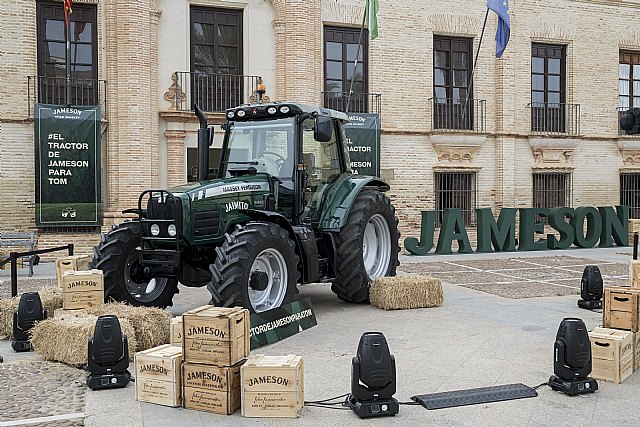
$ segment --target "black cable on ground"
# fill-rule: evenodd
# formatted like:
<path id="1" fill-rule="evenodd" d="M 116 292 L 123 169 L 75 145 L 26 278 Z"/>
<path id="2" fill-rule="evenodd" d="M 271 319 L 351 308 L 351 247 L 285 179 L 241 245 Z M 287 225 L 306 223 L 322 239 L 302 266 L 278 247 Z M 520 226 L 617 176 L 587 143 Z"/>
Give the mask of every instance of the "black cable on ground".
<path id="1" fill-rule="evenodd" d="M 350 393 L 345 393 L 345 394 L 330 398 L 314 401 L 306 401 L 303 403 L 308 404 L 325 404 L 328 402 L 339 399 L 348 397 Z M 340 404 L 344 402 L 335 402 L 337 403 L 332 403 L 335 404 Z"/>
<path id="2" fill-rule="evenodd" d="M 536 390 L 541 387 L 547 385 L 548 387 L 549 383 L 550 382 L 545 382 L 543 383 L 542 383 L 534 387 L 530 387 L 534 390 Z"/>

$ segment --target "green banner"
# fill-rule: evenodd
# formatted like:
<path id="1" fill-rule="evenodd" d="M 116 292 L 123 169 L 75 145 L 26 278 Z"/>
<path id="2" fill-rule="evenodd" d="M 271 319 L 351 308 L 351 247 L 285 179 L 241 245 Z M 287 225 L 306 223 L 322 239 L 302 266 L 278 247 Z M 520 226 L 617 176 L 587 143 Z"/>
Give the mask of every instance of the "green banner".
<path id="1" fill-rule="evenodd" d="M 299 301 L 295 301 L 289 304 L 284 305 L 278 308 L 259 313 L 252 314 L 250 320 L 250 344 L 251 350 L 282 340 L 296 334 L 301 331 L 311 328 L 317 324 L 314 310 L 310 298 Z"/>
<path id="2" fill-rule="evenodd" d="M 380 121 L 379 114 L 348 113 L 350 122 L 345 127 L 345 132 L 347 137 L 346 143 L 349 154 L 351 168 L 355 174 L 362 175 L 379 176 L 380 172 Z"/>
<path id="3" fill-rule="evenodd" d="M 36 224 L 41 227 L 54 226 L 96 226 L 101 224 L 100 171 L 101 167 L 100 152 L 100 109 L 97 105 L 88 107 L 35 104 L 35 162 Z"/>

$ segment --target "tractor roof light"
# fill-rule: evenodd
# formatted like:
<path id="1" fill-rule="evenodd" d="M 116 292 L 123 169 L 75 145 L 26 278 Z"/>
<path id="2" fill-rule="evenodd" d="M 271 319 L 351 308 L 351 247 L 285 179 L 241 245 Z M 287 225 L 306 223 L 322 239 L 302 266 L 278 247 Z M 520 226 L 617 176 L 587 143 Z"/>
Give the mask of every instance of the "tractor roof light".
<path id="1" fill-rule="evenodd" d="M 246 113 L 244 110 L 238 110 L 237 112 L 237 116 L 240 117 L 240 118 L 245 117 Z"/>
<path id="2" fill-rule="evenodd" d="M 267 109 L 267 113 L 272 115 L 277 113 L 277 108 L 273 106 L 272 106 Z"/>
<path id="3" fill-rule="evenodd" d="M 280 113 L 285 114 L 289 113 L 290 109 L 290 107 L 286 105 L 284 105 L 279 108 Z"/>
<path id="4" fill-rule="evenodd" d="M 235 117 L 235 112 L 233 111 L 228 111 L 227 114 L 227 118 L 231 119 Z"/>

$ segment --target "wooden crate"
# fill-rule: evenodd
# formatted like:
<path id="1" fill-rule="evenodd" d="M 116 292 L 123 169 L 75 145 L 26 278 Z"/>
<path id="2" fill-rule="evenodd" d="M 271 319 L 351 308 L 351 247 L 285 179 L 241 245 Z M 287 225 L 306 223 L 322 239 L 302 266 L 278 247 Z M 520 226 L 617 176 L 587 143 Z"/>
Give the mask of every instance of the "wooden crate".
<path id="1" fill-rule="evenodd" d="M 629 266 L 629 287 L 636 289 L 640 289 L 640 260 L 631 260 Z"/>
<path id="2" fill-rule="evenodd" d="M 63 309 L 78 309 L 91 307 L 97 305 L 104 304 L 103 272 L 96 269 L 87 271 L 66 271 L 62 277 Z"/>
<path id="3" fill-rule="evenodd" d="M 65 273 L 71 271 L 82 271 L 89 270 L 89 264 L 93 258 L 91 255 L 75 255 L 73 256 L 62 257 L 56 259 L 56 273 L 57 283 L 58 287 L 62 287 L 62 279 Z"/>
<path id="4" fill-rule="evenodd" d="M 304 404 L 304 369 L 302 357 L 293 355 L 281 356 L 267 356 L 259 354 L 250 357 L 242 367 L 242 416 L 247 417 L 299 417 Z"/>
<path id="5" fill-rule="evenodd" d="M 639 328 L 639 308 L 640 290 L 624 287 L 610 287 L 604 289 L 603 312 L 603 326 L 607 328 L 627 330 L 638 332 Z"/>
<path id="6" fill-rule="evenodd" d="M 171 345 L 183 347 L 183 329 L 182 316 L 178 316 L 174 318 L 171 318 L 170 325 L 170 341 Z"/>
<path id="7" fill-rule="evenodd" d="M 632 335 L 634 335 L 634 363 L 633 370 L 635 371 L 639 369 L 640 369 L 640 332 L 636 332 Z"/>
<path id="8" fill-rule="evenodd" d="M 175 407 L 181 406 L 181 372 L 182 348 L 167 344 L 136 353 L 135 356 L 135 369 L 136 377 L 135 386 L 136 400 L 145 402 L 158 404 L 166 406 Z"/>
<path id="9" fill-rule="evenodd" d="M 240 408 L 241 394 L 240 368 L 244 360 L 231 367 L 222 367 L 204 364 L 183 363 L 183 385 L 184 407 L 188 409 L 192 409 L 226 415 L 230 415 Z"/>
<path id="10" fill-rule="evenodd" d="M 592 371 L 590 376 L 599 380 L 603 380 L 617 383 L 621 383 L 633 373 L 634 359 L 634 336 L 633 332 L 614 329 L 602 328 L 598 328 L 588 334 L 591 342 L 592 362 Z"/>
<path id="11" fill-rule="evenodd" d="M 249 310 L 238 307 L 232 308 L 225 308 L 210 306 L 203 306 L 183 313 L 184 362 L 199 363 L 223 366 L 232 366 L 249 356 L 250 345 L 249 326 Z"/>

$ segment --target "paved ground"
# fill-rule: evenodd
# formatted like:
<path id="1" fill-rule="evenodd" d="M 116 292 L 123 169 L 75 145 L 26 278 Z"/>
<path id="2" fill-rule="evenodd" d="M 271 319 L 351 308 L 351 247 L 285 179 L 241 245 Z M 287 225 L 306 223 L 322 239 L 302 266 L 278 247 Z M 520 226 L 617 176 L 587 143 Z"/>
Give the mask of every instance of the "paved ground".
<path id="1" fill-rule="evenodd" d="M 350 305 L 339 301 L 326 285 L 309 285 L 301 288 L 301 296 L 311 298 L 317 312 L 318 326 L 261 350 L 268 354 L 301 354 L 305 361 L 305 398 L 313 401 L 349 392 L 350 364 L 362 332 L 376 330 L 384 332 L 397 363 L 398 389 L 395 397 L 404 402 L 416 394 L 520 382 L 534 386 L 546 381 L 552 372 L 552 348 L 557 326 L 563 317 L 574 316 L 582 318 L 590 328 L 600 325 L 601 314 L 577 308 L 575 294 L 584 264 L 595 263 L 600 266 L 607 285 L 624 282 L 626 264 L 630 257 L 628 247 L 554 252 L 402 257 L 402 271 L 444 274 L 445 304 L 440 308 L 386 312 L 367 305 Z M 564 425 L 637 425 L 637 397 L 640 392 L 640 373 L 635 373 L 621 385 L 600 382 L 600 390 L 594 395 L 571 398 L 542 387 L 537 398 L 430 411 L 418 406 L 402 406 L 399 415 L 393 418 L 369 421 L 383 425 Z M 306 406 L 299 420 L 241 418 L 239 412 L 229 417 L 135 402 L 133 386 L 124 389 L 99 392 L 86 391 L 83 417 L 86 426 L 267 425 L 362 425 L 361 421 L 351 412 Z M 177 314 L 208 302 L 206 289 L 182 289 L 171 311 Z M 10 350 L 7 341 L 0 341 L 0 352 L 8 365 L 27 359 L 39 360 L 37 355 L 17 355 Z M 42 378 L 27 377 L 24 381 L 32 381 L 34 397 L 41 391 Z M 0 427 L 6 426 L 6 408 L 0 404 Z M 0 290 L 7 285 L 8 273 L 3 270 L 0 274 Z M 544 297 L 532 296 L 530 289 L 544 288 Z M 36 273 L 45 269 L 45 265 L 36 267 Z"/>

